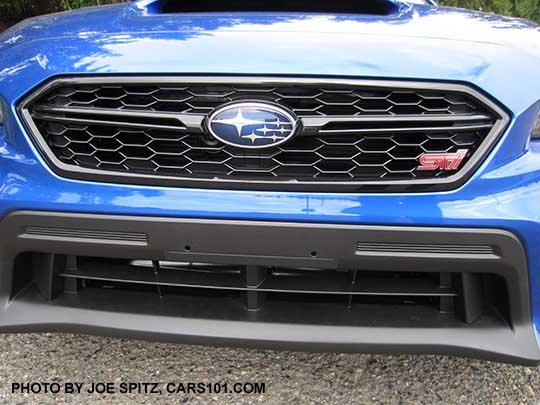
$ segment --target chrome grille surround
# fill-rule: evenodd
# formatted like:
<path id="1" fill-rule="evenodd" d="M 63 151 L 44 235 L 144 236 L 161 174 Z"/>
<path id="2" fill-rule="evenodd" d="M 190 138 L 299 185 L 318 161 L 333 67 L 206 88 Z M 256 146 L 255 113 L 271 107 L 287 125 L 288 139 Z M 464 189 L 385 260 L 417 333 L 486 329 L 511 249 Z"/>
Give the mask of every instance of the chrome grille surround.
<path id="1" fill-rule="evenodd" d="M 87 76 L 56 79 L 39 88 L 20 104 L 19 111 L 35 142 L 56 172 L 64 177 L 87 180 L 173 186 L 294 191 L 427 191 L 452 189 L 463 183 L 491 149 L 509 122 L 509 116 L 503 108 L 473 88 L 460 84 L 409 81 L 217 76 L 145 76 L 141 77 Z M 241 100 L 270 101 L 287 107 L 299 116 L 303 131 L 291 141 L 276 148 L 256 151 L 241 149 L 221 144 L 203 132 L 205 118 L 218 107 L 228 102 Z M 415 169 L 422 153 L 455 152 L 458 148 L 470 150 L 458 172 L 420 172 Z"/>

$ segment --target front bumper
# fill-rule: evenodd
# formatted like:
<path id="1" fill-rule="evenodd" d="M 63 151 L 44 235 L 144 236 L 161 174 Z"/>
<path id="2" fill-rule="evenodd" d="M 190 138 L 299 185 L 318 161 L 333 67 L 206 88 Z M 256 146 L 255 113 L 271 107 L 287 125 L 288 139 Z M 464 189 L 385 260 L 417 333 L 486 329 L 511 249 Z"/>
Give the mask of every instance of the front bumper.
<path id="1" fill-rule="evenodd" d="M 256 329 L 250 321 L 220 321 L 162 315 L 145 316 L 138 313 L 116 313 L 110 309 L 75 308 L 72 301 L 58 307 L 40 302 L 35 292 L 22 300 L 9 301 L 9 278 L 1 296 L 4 310 L 0 317 L 2 331 L 44 330 L 107 333 L 198 343 L 222 343 L 274 347 L 379 351 L 386 352 L 449 353 L 533 364 L 539 360 L 537 338 L 540 327 L 540 250 L 537 245 L 540 232 L 540 215 L 537 203 L 540 199 L 540 144 L 532 143 L 525 152 L 516 139 L 528 135 L 537 110 L 532 109 L 514 122 L 491 156 L 464 186 L 450 192 L 413 193 L 308 193 L 189 189 L 96 183 L 64 179 L 54 174 L 36 151 L 15 115 L 8 115 L 0 133 L 0 216 L 7 222 L 9 215 L 24 209 L 40 213 L 49 212 L 53 222 L 58 218 L 53 212 L 129 217 L 156 218 L 172 218 L 277 222 L 358 226 L 388 226 L 426 228 L 496 230 L 508 232 L 519 241 L 526 265 L 520 267 L 518 289 L 513 299 L 524 300 L 520 305 L 520 322 L 511 328 L 502 329 L 489 323 L 481 326 L 481 341 L 473 329 L 438 330 L 432 326 L 399 330 L 400 342 L 394 340 L 396 329 L 387 327 L 299 325 L 272 327 L 272 323 L 257 323 Z M 2 229 L 3 240 L 1 248 L 16 251 L 25 246 L 34 251 L 39 247 L 36 240 L 19 241 L 19 231 L 11 234 Z M 127 256 L 142 250 L 139 244 L 121 252 Z M 234 243 L 243 254 L 251 239 Z M 86 241 L 77 244 L 79 254 L 88 254 Z M 11 277 L 8 263 L 4 263 L 0 277 Z M 392 261 L 392 266 L 401 268 L 403 261 Z M 111 253 L 111 246 L 104 246 L 102 251 Z M 67 249 L 71 244 L 62 241 L 61 246 Z M 439 260 L 428 264 L 439 268 Z"/>
<path id="2" fill-rule="evenodd" d="M 274 222 L 204 220 L 19 211 L 8 215 L 0 224 L 2 239 L 0 246 L 2 311 L 0 325 L 2 331 L 57 331 L 105 334 L 199 344 L 220 344 L 293 349 L 384 352 L 389 353 L 435 353 L 477 357 L 528 364 L 540 363 L 540 354 L 530 312 L 528 265 L 524 249 L 519 239 L 510 232 L 493 229 L 313 224 Z M 197 308 L 197 303 L 177 301 L 166 297 L 154 300 L 136 295 L 102 295 L 93 293 L 63 294 L 53 299 L 44 298 L 43 290 L 53 283 L 47 273 L 46 260 L 32 263 L 33 281 L 13 293 L 22 268 L 14 269 L 15 259 L 21 252 L 126 258 L 267 266 L 308 267 L 312 269 L 366 268 L 379 270 L 459 272 L 468 273 L 488 272 L 502 277 L 508 287 L 510 324 L 484 316 L 467 325 L 436 319 L 432 325 L 413 315 L 409 321 L 384 323 L 384 313 L 369 314 L 351 326 L 304 320 L 298 323 L 280 321 L 276 314 L 265 310 L 256 312 Z M 374 249 L 356 249 L 358 243 L 378 246 Z"/>

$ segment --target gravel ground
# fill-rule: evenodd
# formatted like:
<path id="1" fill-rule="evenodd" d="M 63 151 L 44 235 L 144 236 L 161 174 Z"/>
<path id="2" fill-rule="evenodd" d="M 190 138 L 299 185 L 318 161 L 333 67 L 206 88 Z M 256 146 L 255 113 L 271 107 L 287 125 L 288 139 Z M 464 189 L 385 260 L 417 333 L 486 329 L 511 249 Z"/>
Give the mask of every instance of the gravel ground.
<path id="1" fill-rule="evenodd" d="M 540 404 L 540 369 L 529 368 L 471 360 L 434 356 L 393 356 L 281 352 L 187 346 L 85 336 L 52 334 L 0 335 L 0 404 L 95 403 L 280 403 L 431 403 L 468 404 L 475 403 Z M 114 382 L 117 387 L 123 382 L 161 382 L 163 387 L 169 382 L 265 382 L 267 391 L 264 395 L 233 394 L 164 394 L 160 395 L 142 394 L 77 395 L 53 394 L 11 394 L 11 384 L 15 382 L 58 382 L 62 384 L 67 381 L 89 383 L 96 382 Z"/>

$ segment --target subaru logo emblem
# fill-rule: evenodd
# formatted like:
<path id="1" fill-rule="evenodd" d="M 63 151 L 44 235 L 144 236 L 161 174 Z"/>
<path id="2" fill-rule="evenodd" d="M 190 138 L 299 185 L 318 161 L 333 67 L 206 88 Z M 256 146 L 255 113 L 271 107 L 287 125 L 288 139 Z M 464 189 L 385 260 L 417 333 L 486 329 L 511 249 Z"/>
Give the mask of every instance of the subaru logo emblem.
<path id="1" fill-rule="evenodd" d="M 219 108 L 210 115 L 207 122 L 207 130 L 217 139 L 225 144 L 241 148 L 256 149 L 274 147 L 287 141 L 295 135 L 298 125 L 298 121 L 292 113 L 281 107 L 272 104 L 261 102 L 240 102 L 226 105 Z"/>

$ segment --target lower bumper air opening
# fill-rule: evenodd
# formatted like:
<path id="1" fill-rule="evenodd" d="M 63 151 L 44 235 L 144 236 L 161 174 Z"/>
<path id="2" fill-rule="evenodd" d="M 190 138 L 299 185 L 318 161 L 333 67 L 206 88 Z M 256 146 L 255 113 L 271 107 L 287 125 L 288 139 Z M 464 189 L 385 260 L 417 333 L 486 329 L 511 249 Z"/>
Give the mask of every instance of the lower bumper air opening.
<path id="1" fill-rule="evenodd" d="M 488 325 L 511 328 L 507 288 L 504 279 L 496 274 L 448 272 L 382 271 L 354 269 L 319 269 L 181 262 L 80 256 L 26 252 L 18 255 L 15 264 L 12 297 L 19 299 L 25 296 L 21 292 L 29 288 L 39 292 L 39 297 L 46 303 L 108 311 L 222 320 L 270 322 L 338 326 L 442 327 L 448 326 Z"/>

